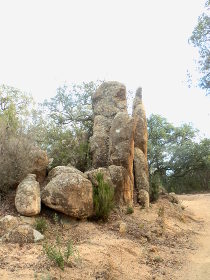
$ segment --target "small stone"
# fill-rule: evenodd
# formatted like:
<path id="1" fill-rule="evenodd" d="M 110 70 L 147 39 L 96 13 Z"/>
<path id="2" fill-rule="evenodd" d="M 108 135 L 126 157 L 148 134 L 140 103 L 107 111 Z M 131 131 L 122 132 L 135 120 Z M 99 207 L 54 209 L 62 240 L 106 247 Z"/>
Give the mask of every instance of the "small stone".
<path id="1" fill-rule="evenodd" d="M 119 227 L 119 231 L 121 234 L 125 234 L 127 231 L 127 224 L 125 222 L 121 222 Z"/>

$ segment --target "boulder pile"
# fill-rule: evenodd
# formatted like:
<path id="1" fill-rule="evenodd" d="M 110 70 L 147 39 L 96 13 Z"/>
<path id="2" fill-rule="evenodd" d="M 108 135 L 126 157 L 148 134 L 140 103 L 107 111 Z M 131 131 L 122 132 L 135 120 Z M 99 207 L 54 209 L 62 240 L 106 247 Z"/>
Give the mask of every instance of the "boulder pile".
<path id="1" fill-rule="evenodd" d="M 142 89 L 137 90 L 133 105 L 133 113 L 131 117 L 128 113 L 127 108 L 126 88 L 123 84 L 116 82 L 104 82 L 97 90 L 92 97 L 92 102 L 94 117 L 93 134 L 90 140 L 90 149 L 92 157 L 92 169 L 84 173 L 71 166 L 57 166 L 50 171 L 47 177 L 47 166 L 49 162 L 46 153 L 40 150 L 34 161 L 34 167 L 30 174 L 18 185 L 15 201 L 15 205 L 18 212 L 22 215 L 27 216 L 31 216 L 39 214 L 41 210 L 41 201 L 47 206 L 72 217 L 80 219 L 87 218 L 93 215 L 93 190 L 92 185 L 97 186 L 96 173 L 102 173 L 105 181 L 109 183 L 114 189 L 115 197 L 115 201 L 118 206 L 133 206 L 134 188 L 137 191 L 138 201 L 142 206 L 147 208 L 149 205 L 149 186 L 147 156 L 147 127 L 145 111 L 142 101 Z M 20 227 L 21 232 L 28 231 L 26 227 Z"/>

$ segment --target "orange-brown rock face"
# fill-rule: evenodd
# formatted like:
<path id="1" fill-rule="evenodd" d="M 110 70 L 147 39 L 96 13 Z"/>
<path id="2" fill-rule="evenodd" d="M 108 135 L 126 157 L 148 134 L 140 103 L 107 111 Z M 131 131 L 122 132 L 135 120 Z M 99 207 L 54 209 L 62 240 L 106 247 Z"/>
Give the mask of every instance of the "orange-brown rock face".
<path id="1" fill-rule="evenodd" d="M 147 123 L 145 109 L 142 100 L 142 90 L 140 87 L 138 90 L 137 88 L 136 94 L 133 105 L 133 118 L 135 119 L 136 123 L 136 127 L 135 134 L 134 138 L 135 146 L 136 147 L 142 150 L 146 158 L 147 156 L 147 144 L 148 138 L 147 127 Z"/>
<path id="2" fill-rule="evenodd" d="M 148 172 L 147 153 L 147 140 L 148 142 L 147 125 L 146 116 L 144 106 L 142 102 L 142 91 L 140 87 L 136 92 L 136 94 L 133 105 L 133 116 L 136 126 L 134 136 L 134 147 L 135 145 L 134 162 L 135 186 L 137 190 L 138 194 L 138 200 L 141 205 L 148 207 L 149 203 L 148 199 L 149 195 L 142 195 L 143 191 L 149 193 L 149 176 Z M 144 197 L 146 200 L 148 201 L 144 201 Z"/>

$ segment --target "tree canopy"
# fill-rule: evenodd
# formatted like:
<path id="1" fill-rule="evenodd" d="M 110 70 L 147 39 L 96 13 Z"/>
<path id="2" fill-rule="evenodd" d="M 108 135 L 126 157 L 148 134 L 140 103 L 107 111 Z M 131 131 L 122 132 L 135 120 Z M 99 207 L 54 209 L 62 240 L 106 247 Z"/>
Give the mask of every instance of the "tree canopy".
<path id="1" fill-rule="evenodd" d="M 176 127 L 168 122 L 165 118 L 158 115 L 151 115 L 148 119 L 148 131 L 149 135 L 148 146 L 148 159 L 150 176 L 153 182 L 152 178 L 155 174 L 157 181 L 157 174 L 163 186 L 170 190 L 178 192 L 184 192 L 196 190 L 206 190 L 210 188 L 210 139 L 203 139 L 198 142 L 198 130 L 194 129 L 190 124 L 184 124 L 180 127 Z"/>
<path id="2" fill-rule="evenodd" d="M 193 31 L 189 41 L 198 49 L 200 57 L 200 59 L 198 62 L 199 66 L 199 70 L 201 74 L 201 77 L 199 82 L 199 86 L 203 89 L 205 89 L 207 94 L 210 94 L 210 74 L 209 70 L 210 60 L 210 18 L 206 12 L 203 13 L 203 14 L 199 16 L 197 25 L 195 27 Z M 205 6 L 206 10 L 209 10 L 210 6 L 210 0 L 206 1 Z"/>

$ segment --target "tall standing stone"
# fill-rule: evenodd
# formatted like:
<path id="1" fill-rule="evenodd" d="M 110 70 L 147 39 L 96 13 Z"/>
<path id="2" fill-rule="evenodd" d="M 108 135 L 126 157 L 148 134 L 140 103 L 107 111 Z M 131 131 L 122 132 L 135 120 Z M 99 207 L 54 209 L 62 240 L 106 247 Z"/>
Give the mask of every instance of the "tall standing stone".
<path id="1" fill-rule="evenodd" d="M 108 165 L 109 145 L 109 139 L 110 131 L 113 120 L 117 113 L 122 112 L 127 112 L 126 89 L 124 85 L 118 82 L 104 82 L 98 89 L 93 96 L 92 99 L 94 118 L 93 135 L 90 140 L 90 148 L 92 155 L 92 163 L 94 168 L 103 167 Z"/>
<path id="2" fill-rule="evenodd" d="M 149 176 L 148 172 L 147 153 L 147 143 L 148 139 L 147 128 L 147 123 L 145 111 L 144 106 L 142 100 L 142 89 L 140 88 L 136 90 L 136 94 L 133 105 L 133 117 L 135 121 L 136 125 L 134 137 L 134 147 L 135 145 L 134 154 L 134 174 L 135 186 L 137 190 L 138 194 L 138 200 L 141 205 L 145 207 L 149 207 Z"/>
<path id="3" fill-rule="evenodd" d="M 104 82 L 99 88 L 93 96 L 94 125 L 93 130 L 93 135 L 90 140 L 93 164 L 93 168 L 108 167 L 113 184 L 116 188 L 115 196 L 118 203 L 121 204 L 133 205 L 133 187 L 134 183 L 133 174 L 134 144 L 134 120 L 127 114 L 127 108 L 126 89 L 124 85 L 117 82 Z"/>
<path id="4" fill-rule="evenodd" d="M 133 105 L 133 116 L 136 122 L 136 127 L 135 134 L 134 138 L 135 146 L 136 147 L 142 150 L 146 158 L 147 158 L 147 144 L 148 138 L 147 127 L 147 123 L 145 109 L 142 100 L 142 89 L 140 88 L 138 88 L 136 92 L 136 94 Z"/>

